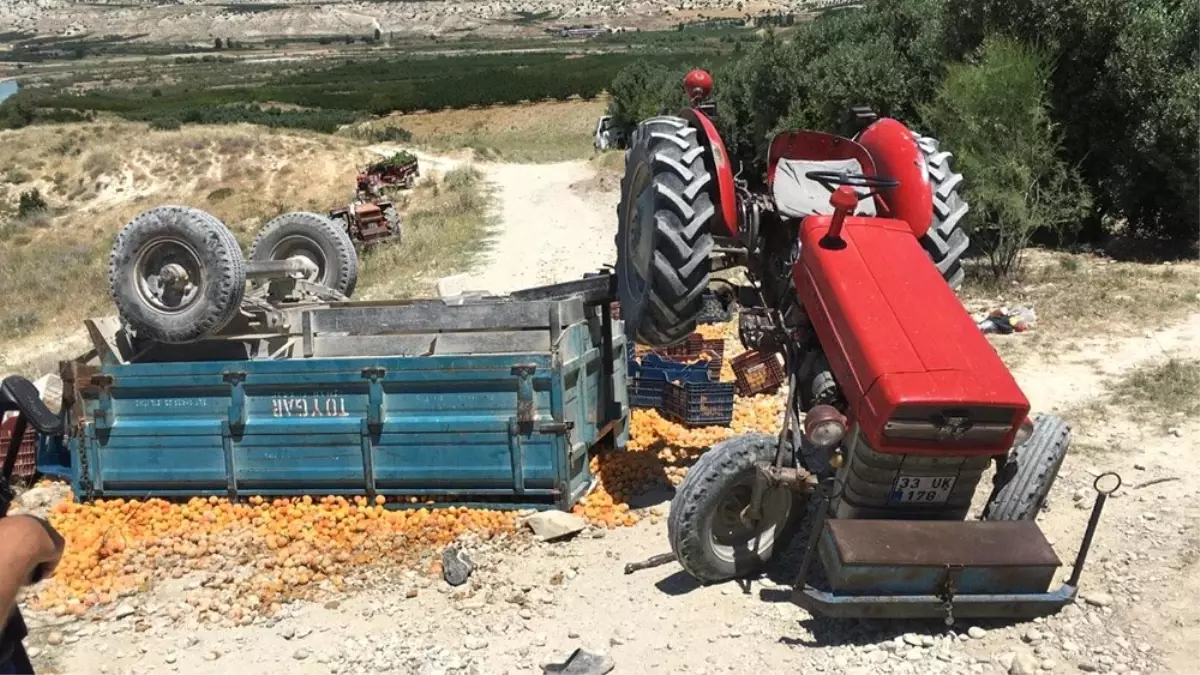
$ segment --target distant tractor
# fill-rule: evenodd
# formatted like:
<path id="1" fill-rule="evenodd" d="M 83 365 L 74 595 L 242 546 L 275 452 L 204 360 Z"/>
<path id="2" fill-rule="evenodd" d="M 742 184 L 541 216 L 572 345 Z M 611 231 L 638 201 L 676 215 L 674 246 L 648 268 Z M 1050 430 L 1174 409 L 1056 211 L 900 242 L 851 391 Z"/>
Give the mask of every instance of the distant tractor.
<path id="1" fill-rule="evenodd" d="M 415 155 L 401 150 L 382 160 L 368 165 L 360 176 L 360 188 L 364 177 L 374 187 L 392 187 L 410 189 L 415 186 L 416 179 L 420 176 L 419 161 Z"/>
<path id="2" fill-rule="evenodd" d="M 332 209 L 329 214 L 330 218 L 344 226 L 347 233 L 357 245 L 370 245 L 394 238 L 398 241 L 402 238 L 401 219 L 392 201 L 385 199 L 363 199 L 361 194 L 355 201 L 346 206 Z"/>

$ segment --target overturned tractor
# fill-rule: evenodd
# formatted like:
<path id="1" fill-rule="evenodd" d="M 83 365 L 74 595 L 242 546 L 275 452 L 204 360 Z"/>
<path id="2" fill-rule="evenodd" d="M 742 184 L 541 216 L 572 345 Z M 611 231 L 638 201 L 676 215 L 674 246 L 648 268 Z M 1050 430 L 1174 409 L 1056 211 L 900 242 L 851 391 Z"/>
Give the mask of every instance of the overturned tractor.
<path id="1" fill-rule="evenodd" d="M 349 205 L 332 209 L 329 213 L 329 218 L 342 225 L 349 236 L 357 245 L 366 246 L 390 240 L 400 241 L 402 234 L 401 218 L 392 201 L 385 199 L 368 200 L 360 197 Z"/>
<path id="2" fill-rule="evenodd" d="M 1069 446 L 1069 428 L 1049 414 L 1030 417 L 1030 404 L 1003 362 L 972 321 L 953 290 L 963 281 L 961 258 L 969 243 L 962 223 L 968 207 L 957 191 L 962 180 L 935 139 L 917 134 L 900 122 L 855 109 L 859 132 L 851 138 L 818 131 L 785 131 L 772 139 L 762 181 L 737 171 L 713 121 L 712 79 L 705 71 L 691 71 L 683 83 L 693 105 L 676 115 L 651 118 L 638 125 L 627 152 L 619 214 L 617 279 L 619 300 L 628 338 L 656 348 L 676 343 L 693 331 L 713 270 L 744 265 L 750 283 L 738 291 L 743 305 L 739 328 L 745 346 L 784 354 L 789 399 L 779 435 L 747 435 L 718 443 L 691 469 L 672 501 L 668 530 L 673 556 L 696 580 L 714 582 L 755 574 L 785 545 L 807 513 L 816 513 L 793 598 L 813 613 L 847 617 L 1026 617 L 1052 613 L 1075 597 L 1082 556 L 1066 585 L 1049 590 L 1060 561 L 1035 522 Z M 973 494 L 994 465 L 993 485 L 980 520 L 968 520 Z"/>

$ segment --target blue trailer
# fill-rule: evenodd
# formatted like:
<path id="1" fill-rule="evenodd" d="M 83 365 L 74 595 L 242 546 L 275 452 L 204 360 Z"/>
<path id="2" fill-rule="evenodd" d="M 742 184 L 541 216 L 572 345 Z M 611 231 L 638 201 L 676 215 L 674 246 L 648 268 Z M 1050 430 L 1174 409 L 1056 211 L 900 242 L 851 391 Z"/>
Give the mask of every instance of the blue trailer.
<path id="1" fill-rule="evenodd" d="M 95 349 L 87 357 L 62 364 L 72 482 L 76 499 L 220 496 L 233 498 L 327 494 L 433 498 L 457 503 L 569 509 L 591 486 L 590 453 L 597 448 L 623 449 L 628 438 L 625 340 L 621 324 L 610 317 L 611 282 L 608 275 L 452 306 L 441 300 L 304 304 L 276 311 L 269 328 L 240 334 L 232 331 L 186 344 L 140 342 L 115 319 L 87 322 Z"/>

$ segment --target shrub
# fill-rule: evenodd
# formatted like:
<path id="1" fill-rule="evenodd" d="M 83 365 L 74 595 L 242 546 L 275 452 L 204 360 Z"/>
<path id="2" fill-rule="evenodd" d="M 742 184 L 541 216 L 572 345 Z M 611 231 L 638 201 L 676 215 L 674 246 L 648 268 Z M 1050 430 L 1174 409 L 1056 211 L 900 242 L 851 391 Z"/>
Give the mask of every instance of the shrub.
<path id="1" fill-rule="evenodd" d="M 176 117 L 157 117 L 149 121 L 149 128 L 153 130 L 165 130 L 169 131 L 178 130 L 181 126 L 181 122 Z"/>
<path id="2" fill-rule="evenodd" d="M 1176 245 L 1196 241 L 1200 219 L 1200 158 L 1195 148 L 1200 129 L 1200 33 L 1200 3 L 1169 0 L 957 0 L 950 3 L 951 57 L 970 53 L 991 32 L 1034 44 L 1045 45 L 1056 65 L 1050 80 L 1049 98 L 1055 121 L 1061 125 L 1066 159 L 1077 165 L 1096 197 L 1091 222 L 1094 235 L 1103 221 L 1126 221 L 1130 233 L 1173 239 Z"/>
<path id="3" fill-rule="evenodd" d="M 954 149 L 959 169 L 967 178 L 963 189 L 972 208 L 971 233 L 974 243 L 987 258 L 994 277 L 1004 278 L 1019 270 L 1021 255 L 1037 231 L 1047 231 L 1061 238 L 1077 229 L 1081 220 L 1091 209 L 1091 197 L 1075 169 L 1059 158 L 1061 135 L 1050 119 L 1045 84 L 1050 74 L 1047 55 L 1009 39 L 989 38 L 983 43 L 974 62 L 951 66 L 932 103 L 922 111 L 926 121 L 936 129 L 945 145 Z"/>
<path id="4" fill-rule="evenodd" d="M 17 217 L 22 219 L 35 217 L 44 214 L 48 209 L 48 204 L 37 188 L 34 188 L 30 190 L 21 192 L 18 200 Z"/>

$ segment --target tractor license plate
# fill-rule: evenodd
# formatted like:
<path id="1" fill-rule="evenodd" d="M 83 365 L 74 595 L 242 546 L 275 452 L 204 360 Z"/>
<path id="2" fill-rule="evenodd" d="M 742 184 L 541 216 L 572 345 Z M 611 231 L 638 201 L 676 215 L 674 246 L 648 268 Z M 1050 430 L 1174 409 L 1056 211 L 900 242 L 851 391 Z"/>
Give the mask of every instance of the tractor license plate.
<path id="1" fill-rule="evenodd" d="M 935 477 L 927 476 L 900 476 L 894 485 L 890 500 L 891 503 L 936 504 L 942 504 L 946 502 L 956 481 L 956 477 L 939 476 Z"/>

